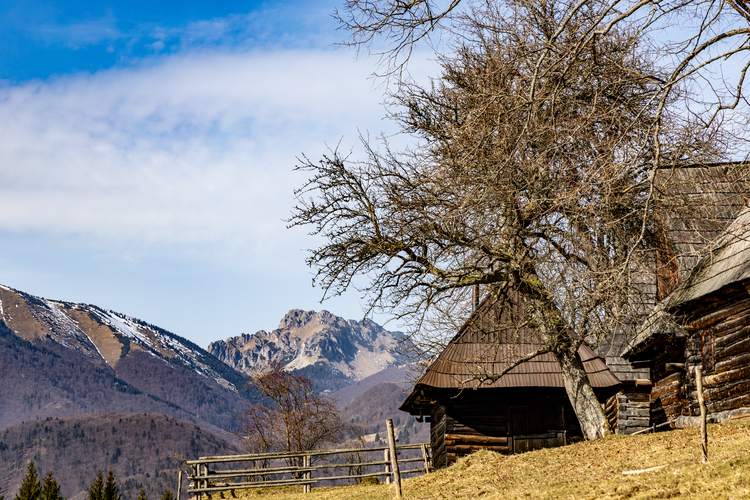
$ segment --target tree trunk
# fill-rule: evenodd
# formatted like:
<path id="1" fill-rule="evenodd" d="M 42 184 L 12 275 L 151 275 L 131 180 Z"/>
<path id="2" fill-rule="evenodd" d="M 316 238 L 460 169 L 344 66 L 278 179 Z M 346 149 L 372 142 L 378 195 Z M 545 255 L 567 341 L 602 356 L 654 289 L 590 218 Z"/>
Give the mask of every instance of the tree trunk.
<path id="1" fill-rule="evenodd" d="M 586 440 L 596 439 L 612 433 L 612 431 L 601 404 L 595 394 L 584 369 L 579 353 L 571 347 L 558 350 L 555 354 L 561 368 L 565 388 Z"/>

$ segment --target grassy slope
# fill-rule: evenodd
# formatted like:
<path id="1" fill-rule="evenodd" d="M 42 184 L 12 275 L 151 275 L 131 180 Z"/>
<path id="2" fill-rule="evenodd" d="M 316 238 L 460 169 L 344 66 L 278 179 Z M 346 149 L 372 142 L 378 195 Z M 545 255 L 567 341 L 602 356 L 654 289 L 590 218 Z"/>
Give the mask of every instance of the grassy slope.
<path id="1" fill-rule="evenodd" d="M 698 429 L 683 430 L 636 436 L 614 436 L 601 440 L 512 456 L 504 456 L 486 451 L 478 452 L 441 471 L 403 481 L 404 499 L 538 498 L 543 499 L 619 499 L 694 498 L 699 499 L 750 498 L 750 423 L 730 423 L 709 426 L 709 465 L 700 464 L 700 440 Z M 239 498 L 276 497 L 292 500 L 345 499 L 368 500 L 389 500 L 395 497 L 392 485 L 313 488 L 313 494 L 303 495 L 290 488 L 275 492 L 245 491 L 236 493 Z M 658 466 L 667 466 L 659 471 L 623 476 L 624 471 L 638 470 Z"/>

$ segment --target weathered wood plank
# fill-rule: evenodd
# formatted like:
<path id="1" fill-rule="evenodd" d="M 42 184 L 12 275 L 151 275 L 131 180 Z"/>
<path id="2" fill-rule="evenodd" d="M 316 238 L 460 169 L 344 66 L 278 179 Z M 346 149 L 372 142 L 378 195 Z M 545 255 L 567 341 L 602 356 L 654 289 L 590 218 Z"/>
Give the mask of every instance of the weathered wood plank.
<path id="1" fill-rule="evenodd" d="M 736 409 L 750 405 L 750 394 L 740 394 L 734 397 L 725 399 L 720 401 L 706 403 L 710 413 L 712 413 Z"/>
<path id="2" fill-rule="evenodd" d="M 721 333 L 715 337 L 715 348 L 725 348 L 733 344 L 750 336 L 750 326 L 745 326 L 729 331 Z"/>
<path id="3" fill-rule="evenodd" d="M 480 444 L 501 444 L 505 445 L 508 441 L 508 437 L 499 437 L 483 436 L 459 434 L 446 434 L 445 439 L 446 443 L 451 442 L 451 443 L 462 442 L 469 444 L 475 443 Z"/>
<path id="4" fill-rule="evenodd" d="M 728 398 L 742 394 L 750 394 L 750 379 L 742 379 L 729 384 L 724 384 L 718 388 L 704 389 L 704 393 L 705 397 L 713 402 Z M 693 394 L 696 394 L 697 399 L 697 392 L 693 393 L 691 391 L 691 399 Z"/>
<path id="5" fill-rule="evenodd" d="M 742 366 L 744 367 L 737 368 L 706 376 L 703 381 L 706 388 L 708 389 L 712 387 L 733 382 L 738 380 L 745 379 L 750 377 L 750 366 Z"/>
<path id="6" fill-rule="evenodd" d="M 622 404 L 621 407 L 625 407 L 629 409 L 646 409 L 650 408 L 650 403 L 630 403 L 626 404 Z"/>
<path id="7" fill-rule="evenodd" d="M 687 328 L 691 330 L 695 330 L 707 328 L 715 324 L 724 319 L 750 308 L 750 299 L 746 299 L 715 311 L 709 314 L 704 315 L 690 323 Z"/>
<path id="8" fill-rule="evenodd" d="M 716 346 L 715 351 L 716 361 L 719 362 L 724 360 L 725 358 L 734 357 L 745 353 L 750 352 L 750 335 L 744 339 L 725 347 Z"/>
<path id="9" fill-rule="evenodd" d="M 456 445 L 449 448 L 448 454 L 454 453 L 457 454 L 466 454 L 475 452 L 480 450 L 484 450 L 495 451 L 501 453 L 508 453 L 508 446 L 480 445 Z"/>
<path id="10" fill-rule="evenodd" d="M 664 407 L 675 404 L 684 398 L 679 394 L 675 393 L 668 396 L 662 397 L 658 399 L 658 402 L 661 403 L 661 406 Z"/>
<path id="11" fill-rule="evenodd" d="M 630 417 L 621 421 L 621 424 L 628 426 L 649 426 L 650 422 L 650 417 Z"/>
<path id="12" fill-rule="evenodd" d="M 718 373 L 730 370 L 737 367 L 746 366 L 750 365 L 750 352 L 746 353 L 747 354 L 738 355 L 715 364 L 714 372 Z"/>
<path id="13" fill-rule="evenodd" d="M 618 434 L 632 434 L 639 431 L 645 430 L 650 428 L 650 426 L 645 426 L 641 427 L 618 427 Z"/>
<path id="14" fill-rule="evenodd" d="M 641 417 L 650 417 L 650 408 L 642 408 L 640 409 L 636 409 L 620 410 L 619 414 L 620 418 Z"/>

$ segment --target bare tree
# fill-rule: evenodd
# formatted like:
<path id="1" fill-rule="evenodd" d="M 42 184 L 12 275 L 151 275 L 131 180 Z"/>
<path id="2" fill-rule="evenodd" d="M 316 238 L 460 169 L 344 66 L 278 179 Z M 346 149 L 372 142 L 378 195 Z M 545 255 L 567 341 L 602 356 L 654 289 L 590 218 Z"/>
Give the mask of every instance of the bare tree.
<path id="1" fill-rule="evenodd" d="M 734 159 L 747 159 L 748 102 L 746 92 L 746 78 L 750 62 L 750 4 L 745 0 L 558 0 L 552 3 L 559 13 L 544 47 L 533 56 L 538 66 L 564 64 L 586 45 L 596 44 L 615 28 L 637 35 L 648 43 L 663 72 L 658 84 L 656 118 L 680 95 L 683 113 L 694 115 L 697 122 L 708 128 L 720 122 L 726 133 L 733 136 L 734 143 L 745 143 L 741 149 L 734 151 Z M 381 74 L 400 80 L 414 48 L 421 42 L 436 38 L 464 36 L 466 18 L 474 17 L 477 10 L 494 9 L 505 22 L 512 19 L 518 10 L 534 10 L 537 2 L 530 0 L 346 0 L 344 9 L 336 14 L 341 24 L 352 36 L 343 44 L 373 49 L 381 58 Z M 654 149 L 652 177 L 661 165 L 661 122 L 656 119 L 651 130 Z M 596 12 L 576 28 L 580 35 L 576 44 L 569 44 L 562 36 L 568 29 L 567 23 L 580 23 L 582 11 Z M 536 82 L 531 80 L 526 93 L 530 101 L 536 97 Z M 388 41 L 384 49 L 376 48 L 380 39 Z"/>
<path id="2" fill-rule="evenodd" d="M 285 371 L 280 363 L 273 363 L 267 371 L 256 377 L 250 382 L 250 389 L 257 394 L 258 399 L 246 407 L 239 416 L 239 433 L 250 453 L 285 452 L 307 451 L 317 449 L 324 445 L 337 442 L 343 438 L 349 430 L 333 400 L 315 393 L 313 383 L 304 377 Z M 290 464 L 301 466 L 301 458 L 298 464 L 291 459 Z"/>
<path id="3" fill-rule="evenodd" d="M 379 151 L 366 139 L 367 161 L 353 163 L 336 151 L 316 163 L 304 158 L 301 167 L 313 175 L 300 191 L 290 224 L 312 226 L 312 233 L 325 236 L 326 243 L 314 250 L 307 263 L 318 268 L 317 280 L 327 295 L 343 292 L 358 274 L 369 277 L 370 308 L 383 308 L 411 321 L 413 338 L 427 338 L 423 328 L 442 312 L 460 310 L 472 286 L 481 285 L 486 296 L 500 304 L 499 330 L 533 330 L 538 350 L 520 355 L 508 351 L 508 367 L 500 374 L 476 373 L 477 384 L 498 377 L 524 361 L 550 351 L 561 365 L 566 390 L 587 439 L 604 436 L 610 428 L 585 374 L 577 349 L 584 342 L 592 344 L 644 310 L 650 295 L 632 276 L 653 271 L 653 249 L 663 235 L 658 214 L 667 208 L 666 179 L 656 189 L 654 165 L 678 166 L 722 159 L 721 129 L 694 122 L 674 109 L 680 96 L 676 88 L 665 101 L 661 90 L 667 74 L 657 68 L 641 34 L 617 23 L 592 38 L 590 27 L 603 17 L 601 4 L 583 2 L 572 10 L 566 4 L 545 0 L 501 5 L 487 3 L 460 17 L 460 36 L 450 55 L 440 57 L 443 75 L 426 88 L 403 81 L 393 98 L 397 109 L 391 117 L 419 141 L 413 149 Z"/>
<path id="4" fill-rule="evenodd" d="M 737 68 L 733 95 L 728 101 L 725 96 L 715 103 L 720 107 L 732 107 L 738 105 L 744 80 L 749 64 L 746 56 L 750 48 L 750 4 L 745 0 L 561 0 L 554 3 L 561 14 L 561 28 L 582 9 L 594 9 L 597 13 L 585 28 L 582 41 L 587 42 L 607 33 L 615 26 L 621 23 L 644 34 L 659 31 L 654 49 L 669 55 L 671 71 L 663 83 L 667 89 L 684 78 L 697 73 L 709 81 L 719 81 L 721 88 L 728 73 L 722 73 L 719 80 L 708 74 L 716 64 Z M 419 41 L 429 41 L 431 35 L 446 33 L 461 35 L 462 23 L 467 12 L 492 6 L 501 12 L 502 17 L 511 17 L 517 8 L 534 8 L 532 0 L 346 0 L 344 9 L 335 13 L 342 27 L 349 31 L 351 38 L 343 44 L 372 48 L 380 38 L 388 42 L 385 49 L 374 51 L 381 56 L 387 73 L 403 68 Z M 550 57 L 548 53 L 539 53 L 538 58 Z M 565 55 L 557 51 L 557 57 Z"/>

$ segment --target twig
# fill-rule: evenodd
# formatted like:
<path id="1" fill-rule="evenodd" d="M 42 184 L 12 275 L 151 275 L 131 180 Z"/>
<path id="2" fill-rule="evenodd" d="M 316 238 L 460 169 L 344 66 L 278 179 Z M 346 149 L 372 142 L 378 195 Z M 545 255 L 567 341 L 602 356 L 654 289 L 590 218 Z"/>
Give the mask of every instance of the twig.
<path id="1" fill-rule="evenodd" d="M 649 468 L 637 470 L 623 471 L 622 474 L 625 475 L 630 475 L 639 474 L 657 471 L 667 467 L 666 465 L 660 465 L 662 466 L 657 466 Z"/>

